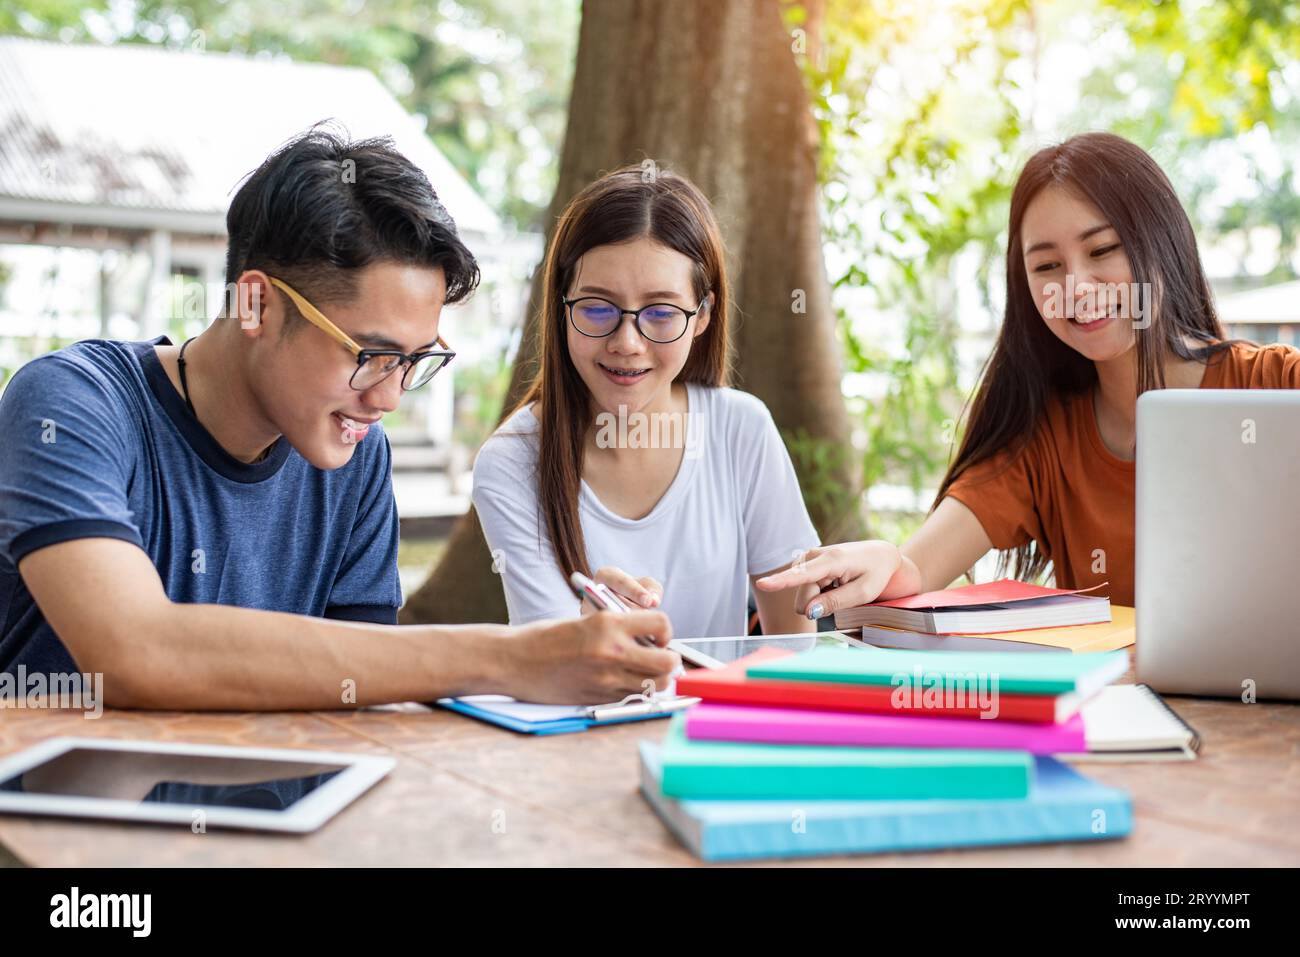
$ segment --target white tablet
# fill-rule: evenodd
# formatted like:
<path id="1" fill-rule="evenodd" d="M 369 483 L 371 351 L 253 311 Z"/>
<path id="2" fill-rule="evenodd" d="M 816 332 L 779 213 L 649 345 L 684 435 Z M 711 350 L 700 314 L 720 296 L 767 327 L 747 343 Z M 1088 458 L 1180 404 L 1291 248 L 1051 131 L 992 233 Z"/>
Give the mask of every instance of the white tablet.
<path id="1" fill-rule="evenodd" d="M 869 646 L 841 632 L 828 631 L 784 635 L 673 639 L 668 646 L 679 653 L 684 660 L 702 667 L 718 668 L 763 648 L 779 648 L 799 652 L 818 647 L 849 647 L 864 648 Z"/>
<path id="2" fill-rule="evenodd" d="M 0 760 L 0 813 L 61 816 L 184 825 L 196 831 L 210 827 L 304 833 L 316 830 L 395 767 L 393 758 L 332 752 L 64 737 L 51 739 Z"/>

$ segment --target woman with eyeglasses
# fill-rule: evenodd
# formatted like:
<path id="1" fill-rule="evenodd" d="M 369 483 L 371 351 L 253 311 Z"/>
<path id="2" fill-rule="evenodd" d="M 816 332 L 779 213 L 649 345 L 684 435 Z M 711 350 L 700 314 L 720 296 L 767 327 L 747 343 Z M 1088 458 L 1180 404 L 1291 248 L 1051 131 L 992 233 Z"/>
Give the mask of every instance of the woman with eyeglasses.
<path id="1" fill-rule="evenodd" d="M 473 500 L 503 582 L 512 625 L 595 610 L 589 600 L 579 601 L 567 582 L 578 571 L 613 590 L 629 608 L 662 608 L 679 638 L 746 634 L 750 580 L 785 567 L 819 541 L 802 501 L 794 470 L 769 411 L 755 396 L 728 388 L 727 321 L 729 304 L 723 245 L 711 206 L 698 188 L 678 174 L 628 167 L 606 175 L 580 192 L 561 214 L 545 261 L 538 372 L 519 405 L 484 445 L 474 466 Z M 793 611 L 793 594 L 764 592 L 757 599 L 764 633 L 810 631 L 814 624 Z"/>

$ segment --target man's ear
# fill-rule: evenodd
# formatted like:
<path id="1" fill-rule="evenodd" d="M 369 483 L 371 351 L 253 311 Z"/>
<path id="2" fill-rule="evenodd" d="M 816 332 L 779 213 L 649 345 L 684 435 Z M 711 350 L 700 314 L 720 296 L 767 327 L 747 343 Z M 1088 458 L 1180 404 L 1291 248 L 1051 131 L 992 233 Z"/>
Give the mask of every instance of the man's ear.
<path id="1" fill-rule="evenodd" d="M 250 338 L 259 338 L 270 324 L 277 329 L 283 324 L 284 316 L 281 301 L 275 296 L 268 275 L 259 270 L 250 270 L 241 274 L 236 283 L 235 298 L 235 316 L 244 335 Z"/>

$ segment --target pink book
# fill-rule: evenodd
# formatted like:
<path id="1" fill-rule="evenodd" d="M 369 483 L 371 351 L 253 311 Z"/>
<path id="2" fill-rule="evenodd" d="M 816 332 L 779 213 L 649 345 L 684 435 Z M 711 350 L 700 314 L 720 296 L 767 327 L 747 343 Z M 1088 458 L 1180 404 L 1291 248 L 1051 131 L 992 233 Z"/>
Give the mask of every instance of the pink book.
<path id="1" fill-rule="evenodd" d="M 1001 749 L 1025 750 L 1035 754 L 1077 753 L 1087 751 L 1082 716 L 1077 713 L 1061 724 L 1036 724 L 998 720 L 808 710 L 784 708 L 752 707 L 704 702 L 690 709 L 686 715 L 686 732 L 689 739 L 777 744 L 879 747 Z"/>

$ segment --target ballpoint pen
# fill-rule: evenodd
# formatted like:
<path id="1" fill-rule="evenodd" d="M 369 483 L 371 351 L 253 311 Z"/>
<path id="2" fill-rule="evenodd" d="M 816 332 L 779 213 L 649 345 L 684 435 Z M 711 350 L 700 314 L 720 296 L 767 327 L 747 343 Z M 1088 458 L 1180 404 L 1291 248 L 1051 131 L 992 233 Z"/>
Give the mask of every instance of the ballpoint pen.
<path id="1" fill-rule="evenodd" d="M 579 598 L 587 597 L 597 609 L 626 614 L 629 610 L 616 593 L 603 584 L 595 581 L 580 572 L 571 573 L 569 583 Z M 636 641 L 645 647 L 656 647 L 656 643 L 651 636 L 636 636 Z"/>

